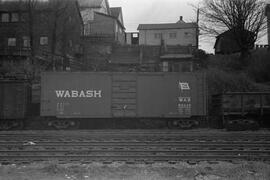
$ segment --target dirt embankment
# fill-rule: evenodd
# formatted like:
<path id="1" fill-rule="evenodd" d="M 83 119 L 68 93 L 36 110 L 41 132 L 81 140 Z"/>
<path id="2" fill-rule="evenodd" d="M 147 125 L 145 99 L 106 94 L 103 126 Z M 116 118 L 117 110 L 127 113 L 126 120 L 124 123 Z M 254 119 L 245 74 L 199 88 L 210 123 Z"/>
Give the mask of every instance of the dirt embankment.
<path id="1" fill-rule="evenodd" d="M 259 162 L 246 162 L 230 163 L 224 162 L 206 163 L 206 162 L 187 164 L 189 163 L 179 163 L 175 164 L 159 163 L 148 165 L 143 164 L 129 165 L 121 163 L 117 163 L 106 165 L 100 163 L 84 164 L 70 164 L 60 165 L 55 162 L 50 162 L 48 163 L 44 163 L 25 165 L 14 165 L 0 166 L 0 180 L 75 180 L 147 180 L 173 180 L 177 179 L 184 180 L 239 180 L 237 179 L 246 180 L 266 180 L 270 179 L 270 164 Z"/>

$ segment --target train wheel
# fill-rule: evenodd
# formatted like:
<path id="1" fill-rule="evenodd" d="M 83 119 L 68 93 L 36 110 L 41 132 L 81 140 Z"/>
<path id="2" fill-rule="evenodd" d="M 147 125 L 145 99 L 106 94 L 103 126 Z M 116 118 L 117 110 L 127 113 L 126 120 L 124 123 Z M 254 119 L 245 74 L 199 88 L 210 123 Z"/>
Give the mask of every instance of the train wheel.
<path id="1" fill-rule="evenodd" d="M 12 125 L 10 122 L 11 121 L 0 121 L 0 130 L 7 130 L 11 129 Z"/>
<path id="2" fill-rule="evenodd" d="M 48 121 L 48 126 L 53 127 L 59 130 L 73 129 L 77 129 L 79 127 L 79 123 L 78 121 L 66 120 L 54 120 L 52 121 Z"/>
<path id="3" fill-rule="evenodd" d="M 179 120 L 168 120 L 167 124 L 169 129 L 178 129 L 179 127 Z"/>
<path id="4" fill-rule="evenodd" d="M 68 128 L 73 129 L 78 129 L 80 125 L 80 122 L 78 121 L 70 121 L 70 127 Z"/>
<path id="5" fill-rule="evenodd" d="M 198 125 L 199 124 L 198 121 L 194 120 L 183 119 L 179 120 L 172 120 L 168 121 L 168 127 L 171 129 L 190 129 Z"/>
<path id="6" fill-rule="evenodd" d="M 194 123 L 192 121 L 188 120 L 180 120 L 179 123 L 179 127 L 182 129 L 191 129 L 194 125 Z"/>
<path id="7" fill-rule="evenodd" d="M 5 121 L 0 121 L 0 130 L 7 130 L 14 129 L 19 130 L 23 128 L 23 121 L 21 120 L 7 120 Z"/>
<path id="8" fill-rule="evenodd" d="M 13 122 L 13 128 L 17 130 L 19 130 L 23 129 L 24 124 L 22 120 L 17 120 Z"/>

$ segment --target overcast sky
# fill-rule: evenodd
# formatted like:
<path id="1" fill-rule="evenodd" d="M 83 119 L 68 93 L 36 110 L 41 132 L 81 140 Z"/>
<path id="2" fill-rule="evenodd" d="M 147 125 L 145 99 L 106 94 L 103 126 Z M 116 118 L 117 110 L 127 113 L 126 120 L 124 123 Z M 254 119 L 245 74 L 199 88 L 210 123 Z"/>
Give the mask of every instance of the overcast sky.
<path id="1" fill-rule="evenodd" d="M 195 21 L 196 19 L 196 13 L 191 5 L 192 4 L 197 5 L 202 0 L 109 0 L 110 7 L 122 7 L 124 22 L 125 27 L 127 32 L 137 31 L 138 24 L 151 23 L 173 23 L 177 22 L 180 16 L 182 16 L 186 22 Z M 215 39 L 203 38 L 203 40 L 200 40 L 200 48 L 205 50 L 210 53 L 214 52 L 213 48 Z M 265 39 L 259 43 L 266 43 Z M 269 2 L 270 0 L 265 0 Z"/>

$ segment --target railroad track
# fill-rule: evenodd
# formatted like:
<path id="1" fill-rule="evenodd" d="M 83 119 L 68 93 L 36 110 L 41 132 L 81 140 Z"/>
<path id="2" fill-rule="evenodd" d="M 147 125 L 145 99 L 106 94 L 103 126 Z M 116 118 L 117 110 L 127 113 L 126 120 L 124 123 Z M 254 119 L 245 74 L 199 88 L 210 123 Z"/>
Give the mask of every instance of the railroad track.
<path id="1" fill-rule="evenodd" d="M 177 131 L 142 131 L 137 130 L 133 131 L 111 131 L 106 131 L 34 131 L 28 132 L 26 131 L 0 132 L 0 163 L 25 163 L 37 161 L 52 161 L 56 160 L 60 162 L 107 162 L 122 161 L 131 163 L 142 162 L 144 163 L 161 162 L 194 161 L 203 161 L 207 160 L 211 161 L 249 160 L 257 160 L 270 161 L 270 132 L 245 132 L 239 133 L 217 132 L 203 132 L 205 133 L 190 131 L 185 132 Z"/>

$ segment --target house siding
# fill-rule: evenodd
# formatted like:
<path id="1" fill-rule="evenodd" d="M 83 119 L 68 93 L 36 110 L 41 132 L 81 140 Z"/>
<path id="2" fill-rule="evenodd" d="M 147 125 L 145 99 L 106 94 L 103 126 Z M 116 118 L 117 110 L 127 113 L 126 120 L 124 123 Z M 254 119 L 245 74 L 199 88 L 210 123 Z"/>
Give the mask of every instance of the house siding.
<path id="1" fill-rule="evenodd" d="M 162 34 L 162 39 L 163 39 L 165 44 L 168 45 L 177 45 L 188 46 L 186 45 L 196 46 L 196 29 L 194 28 L 187 28 L 185 29 L 178 29 L 158 30 L 139 30 L 139 35 L 140 33 L 139 40 L 139 44 L 142 45 L 160 45 L 161 43 L 161 39 L 155 37 L 155 34 Z M 170 33 L 175 33 L 176 35 L 176 37 L 175 38 L 171 38 L 170 36 Z"/>
<path id="2" fill-rule="evenodd" d="M 90 34 L 94 34 L 107 35 L 114 35 L 115 33 L 115 20 L 114 20 L 109 17 L 98 14 L 95 14 L 94 21 L 93 20 L 90 26 Z"/>
<path id="3" fill-rule="evenodd" d="M 123 28 L 118 24 L 117 20 L 111 17 L 102 15 L 97 13 L 96 12 L 94 19 L 95 19 L 91 24 L 88 31 L 88 35 L 93 36 L 102 36 L 100 37 L 107 36 L 112 36 L 116 42 L 120 42 L 118 43 L 123 44 L 125 43 L 125 33 Z"/>
<path id="4" fill-rule="evenodd" d="M 87 28 L 90 28 L 92 21 L 94 21 L 95 16 L 95 12 L 97 12 L 109 15 L 110 14 L 109 10 L 110 11 L 107 7 L 106 0 L 103 0 L 101 4 L 100 3 L 100 7 L 89 7 L 80 6 L 80 12 L 83 19 L 83 23 L 84 23 L 86 29 L 85 34 L 86 35 L 90 34 L 89 33 L 89 29 Z"/>

